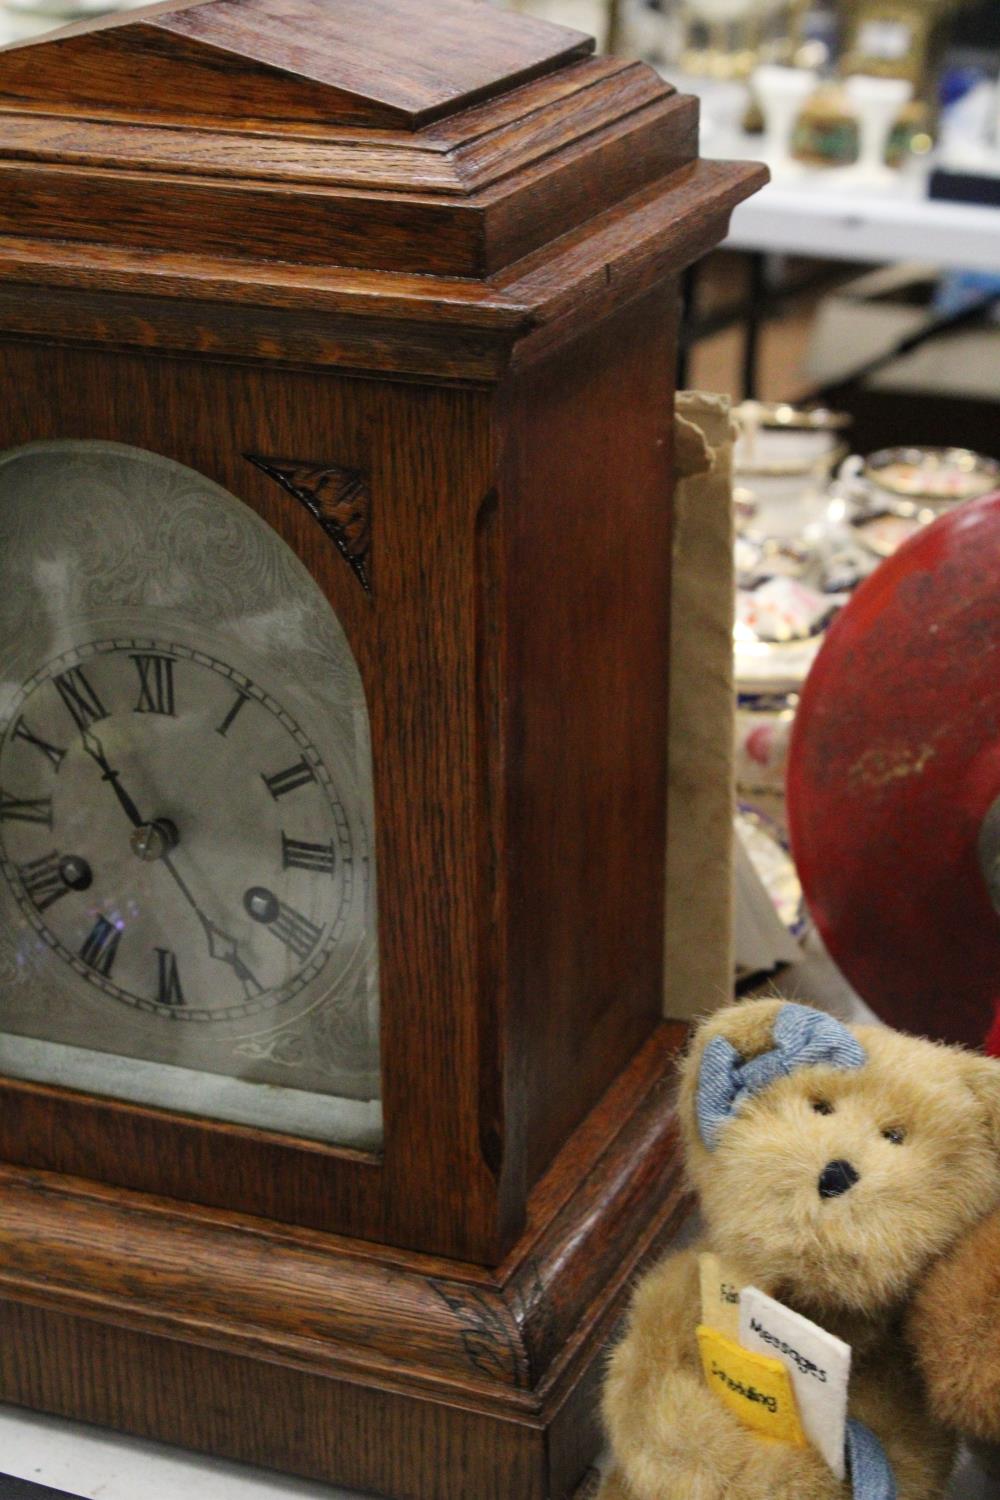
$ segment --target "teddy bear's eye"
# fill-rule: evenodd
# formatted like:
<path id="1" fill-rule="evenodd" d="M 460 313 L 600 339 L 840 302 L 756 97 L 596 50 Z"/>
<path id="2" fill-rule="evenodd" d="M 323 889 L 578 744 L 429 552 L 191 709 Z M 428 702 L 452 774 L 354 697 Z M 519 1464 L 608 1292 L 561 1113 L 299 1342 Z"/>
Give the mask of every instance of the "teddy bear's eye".
<path id="1" fill-rule="evenodd" d="M 827 1101 L 822 1099 L 814 1099 L 812 1102 L 812 1109 L 817 1113 L 823 1115 L 831 1115 L 835 1112 L 833 1105 Z"/>
<path id="2" fill-rule="evenodd" d="M 884 1138 L 891 1143 L 897 1145 L 901 1145 L 905 1139 L 905 1131 L 899 1127 L 891 1127 L 882 1132 Z"/>

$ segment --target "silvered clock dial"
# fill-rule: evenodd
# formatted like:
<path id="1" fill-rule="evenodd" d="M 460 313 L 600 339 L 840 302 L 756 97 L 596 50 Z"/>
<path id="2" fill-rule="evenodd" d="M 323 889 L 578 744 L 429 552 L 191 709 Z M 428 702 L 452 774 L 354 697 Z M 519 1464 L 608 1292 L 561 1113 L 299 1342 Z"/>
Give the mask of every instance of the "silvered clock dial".
<path id="1" fill-rule="evenodd" d="M 316 583 L 276 534 L 241 502 L 193 472 L 155 455 L 103 442 L 34 444 L 0 458 L 0 1071 L 343 1143 L 377 1145 L 380 1130 L 370 751 L 361 679 L 342 630 Z"/>

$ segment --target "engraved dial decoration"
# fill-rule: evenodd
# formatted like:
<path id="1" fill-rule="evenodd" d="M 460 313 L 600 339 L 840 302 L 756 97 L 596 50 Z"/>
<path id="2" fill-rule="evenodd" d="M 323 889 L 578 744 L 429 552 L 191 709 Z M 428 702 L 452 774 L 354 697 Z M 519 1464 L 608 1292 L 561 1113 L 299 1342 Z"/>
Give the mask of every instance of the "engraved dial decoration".
<path id="1" fill-rule="evenodd" d="M 361 682 L 341 628 L 316 584 L 281 540 L 244 505 L 202 477 L 151 454 L 103 443 L 35 444 L 0 461 L 0 1071 L 354 1144 L 375 1145 L 380 1137 L 370 755 Z"/>

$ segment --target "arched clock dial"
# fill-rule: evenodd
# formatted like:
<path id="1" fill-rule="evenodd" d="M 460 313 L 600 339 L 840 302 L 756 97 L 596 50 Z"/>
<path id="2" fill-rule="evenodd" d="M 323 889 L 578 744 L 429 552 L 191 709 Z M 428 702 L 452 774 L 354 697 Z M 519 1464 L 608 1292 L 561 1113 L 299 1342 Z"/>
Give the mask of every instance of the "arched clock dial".
<path id="1" fill-rule="evenodd" d="M 324 969 L 345 929 L 354 879 L 354 850 L 345 811 L 321 754 L 291 714 L 253 680 L 216 656 L 167 640 L 121 637 L 89 642 L 47 664 L 23 685 L 0 741 L 0 869 L 29 925 L 73 973 L 110 998 L 173 1022 L 212 1022 L 254 1016 L 288 1004 Z"/>
<path id="2" fill-rule="evenodd" d="M 341 626 L 315 581 L 276 533 L 246 506 L 202 476 L 150 453 L 103 442 L 53 442 L 0 454 L 0 1072 L 351 1144 L 377 1145 L 381 1128 L 372 774 L 366 703 L 359 672 Z"/>

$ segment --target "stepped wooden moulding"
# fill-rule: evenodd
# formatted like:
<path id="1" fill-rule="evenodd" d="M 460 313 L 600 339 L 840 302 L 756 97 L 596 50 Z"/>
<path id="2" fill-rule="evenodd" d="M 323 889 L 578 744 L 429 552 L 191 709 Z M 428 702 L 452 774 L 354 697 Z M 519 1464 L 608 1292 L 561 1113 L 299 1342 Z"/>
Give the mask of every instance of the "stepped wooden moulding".
<path id="1" fill-rule="evenodd" d="M 698 161 L 696 107 L 640 64 L 596 58 L 587 37 L 471 0 L 172 0 L 0 52 L 0 1031 L 0 1399 L 407 1500 L 565 1500 L 595 1453 L 601 1356 L 634 1275 L 683 1212 L 669 1089 L 680 1028 L 662 1022 L 672 403 L 679 272 L 723 238 L 731 209 L 764 179 L 757 167 Z"/>

